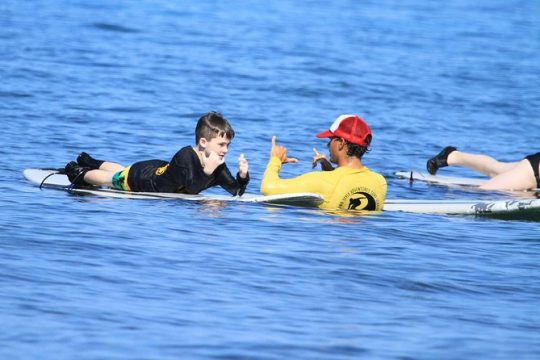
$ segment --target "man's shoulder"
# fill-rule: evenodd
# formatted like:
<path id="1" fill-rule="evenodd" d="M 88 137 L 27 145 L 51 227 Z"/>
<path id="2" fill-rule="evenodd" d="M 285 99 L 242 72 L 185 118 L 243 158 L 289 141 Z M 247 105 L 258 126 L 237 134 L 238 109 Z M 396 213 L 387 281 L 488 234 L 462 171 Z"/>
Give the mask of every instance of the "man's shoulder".
<path id="1" fill-rule="evenodd" d="M 384 176 L 381 174 L 365 166 L 361 169 L 356 169 L 345 167 L 339 167 L 336 169 L 341 169 L 343 176 L 351 174 L 355 176 L 357 176 L 361 177 L 365 179 L 369 179 L 372 181 L 386 184 L 386 180 Z"/>
<path id="2" fill-rule="evenodd" d="M 368 174 L 375 179 L 382 183 L 386 183 L 386 180 L 384 176 L 378 172 L 372 170 L 368 168 L 366 168 Z"/>

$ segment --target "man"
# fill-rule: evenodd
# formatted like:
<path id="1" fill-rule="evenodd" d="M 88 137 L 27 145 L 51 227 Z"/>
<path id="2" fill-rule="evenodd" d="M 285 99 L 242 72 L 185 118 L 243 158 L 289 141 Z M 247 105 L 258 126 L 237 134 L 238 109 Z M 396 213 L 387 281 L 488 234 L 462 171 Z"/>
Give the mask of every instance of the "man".
<path id="1" fill-rule="evenodd" d="M 314 164 L 318 161 L 323 160 L 323 168 L 330 171 L 316 171 L 307 173 L 292 179 L 282 179 L 278 177 L 283 163 L 298 162 L 296 158 L 288 158 L 286 148 L 276 144 L 276 136 L 272 138 L 271 156 L 262 180 L 261 191 L 264 195 L 269 195 L 300 192 L 318 193 L 325 199 L 319 208 L 328 209 L 382 210 L 387 190 L 387 185 L 383 176 L 370 170 L 362 164 L 362 158 L 371 143 L 372 135 L 369 126 L 360 118 L 356 115 L 341 115 L 334 122 L 329 130 L 317 134 L 317 138 L 329 138 L 328 147 L 330 154 L 330 161 L 338 165 L 336 169 L 332 169 L 325 159 L 316 152 Z"/>

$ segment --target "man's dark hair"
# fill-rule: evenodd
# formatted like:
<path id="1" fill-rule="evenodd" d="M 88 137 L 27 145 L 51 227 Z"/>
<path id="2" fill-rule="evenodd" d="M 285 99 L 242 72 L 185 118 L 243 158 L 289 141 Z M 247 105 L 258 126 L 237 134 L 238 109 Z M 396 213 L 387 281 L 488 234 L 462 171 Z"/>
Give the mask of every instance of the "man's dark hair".
<path id="1" fill-rule="evenodd" d="M 235 133 L 232 127 L 228 121 L 220 113 L 212 111 L 205 114 L 200 118 L 196 126 L 195 132 L 196 138 L 196 144 L 198 144 L 200 139 L 203 138 L 207 139 L 209 141 L 214 138 L 220 136 L 224 136 L 231 140 L 235 137 Z"/>
<path id="2" fill-rule="evenodd" d="M 346 140 L 343 140 L 346 142 L 347 146 L 347 155 L 351 157 L 357 157 L 361 159 L 363 155 L 367 152 L 372 139 L 372 135 L 366 135 L 368 136 L 364 139 L 367 144 L 366 146 L 362 146 L 357 144 L 352 143 Z"/>

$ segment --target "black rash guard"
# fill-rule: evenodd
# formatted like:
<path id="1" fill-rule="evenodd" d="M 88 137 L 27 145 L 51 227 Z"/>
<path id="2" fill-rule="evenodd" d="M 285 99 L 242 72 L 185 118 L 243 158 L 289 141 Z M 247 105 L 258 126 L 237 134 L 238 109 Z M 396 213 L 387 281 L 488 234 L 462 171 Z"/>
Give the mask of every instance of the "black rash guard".
<path id="1" fill-rule="evenodd" d="M 192 147 L 186 146 L 178 151 L 174 156 L 169 163 L 162 160 L 148 160 L 135 163 L 130 167 L 127 180 L 131 191 L 142 192 L 155 192 L 176 193 L 197 194 L 210 187 L 216 186 L 220 186 L 233 195 L 242 195 L 245 191 L 247 185 L 249 181 L 249 172 L 244 180 L 237 174 L 236 180 L 231 174 L 225 163 L 217 167 L 215 171 L 210 175 L 205 174 L 200 160 L 195 151 Z"/>

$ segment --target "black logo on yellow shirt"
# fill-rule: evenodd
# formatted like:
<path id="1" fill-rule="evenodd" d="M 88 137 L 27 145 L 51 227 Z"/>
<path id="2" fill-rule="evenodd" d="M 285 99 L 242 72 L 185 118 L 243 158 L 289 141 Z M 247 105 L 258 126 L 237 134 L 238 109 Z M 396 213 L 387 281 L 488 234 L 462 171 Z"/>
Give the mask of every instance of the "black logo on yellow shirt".
<path id="1" fill-rule="evenodd" d="M 376 210 L 377 204 L 375 198 L 370 194 L 366 192 L 353 190 L 346 195 L 341 202 L 339 208 L 345 208 L 349 210 L 366 210 L 371 211 Z"/>

